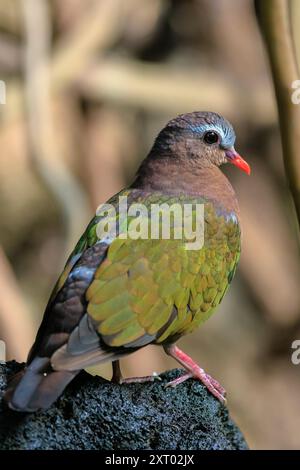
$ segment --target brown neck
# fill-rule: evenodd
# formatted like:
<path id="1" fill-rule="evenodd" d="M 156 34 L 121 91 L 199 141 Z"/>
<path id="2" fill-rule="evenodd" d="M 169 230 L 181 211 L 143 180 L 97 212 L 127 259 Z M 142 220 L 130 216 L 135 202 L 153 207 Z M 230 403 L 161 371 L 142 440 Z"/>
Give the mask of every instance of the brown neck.
<path id="1" fill-rule="evenodd" d="M 202 167 L 194 166 L 187 171 L 178 161 L 174 161 L 174 157 L 166 157 L 159 159 L 146 159 L 142 164 L 138 171 L 137 177 L 130 187 L 141 189 L 147 191 L 161 191 L 167 194 L 179 194 L 194 195 L 208 200 L 214 202 L 216 206 L 229 212 L 233 211 L 239 213 L 237 200 L 233 189 L 230 183 L 226 177 L 218 167 L 214 165 Z"/>

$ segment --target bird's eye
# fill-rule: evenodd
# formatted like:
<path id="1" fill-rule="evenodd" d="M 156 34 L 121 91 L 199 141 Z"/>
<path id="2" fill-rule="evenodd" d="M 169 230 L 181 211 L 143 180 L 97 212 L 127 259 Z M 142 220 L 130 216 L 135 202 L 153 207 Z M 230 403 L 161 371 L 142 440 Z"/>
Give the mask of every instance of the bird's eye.
<path id="1" fill-rule="evenodd" d="M 203 138 L 204 142 L 210 145 L 217 143 L 219 140 L 219 136 L 217 132 L 213 131 L 209 131 L 205 133 Z"/>

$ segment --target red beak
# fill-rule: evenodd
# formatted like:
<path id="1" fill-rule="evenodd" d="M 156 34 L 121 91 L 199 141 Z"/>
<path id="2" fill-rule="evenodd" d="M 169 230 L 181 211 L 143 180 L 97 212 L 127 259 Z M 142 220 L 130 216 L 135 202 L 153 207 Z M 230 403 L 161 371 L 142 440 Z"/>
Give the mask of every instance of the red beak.
<path id="1" fill-rule="evenodd" d="M 247 173 L 249 176 L 251 172 L 251 169 L 247 162 L 236 152 L 234 148 L 232 148 L 228 150 L 227 149 L 225 153 L 228 160 L 228 161 Z"/>

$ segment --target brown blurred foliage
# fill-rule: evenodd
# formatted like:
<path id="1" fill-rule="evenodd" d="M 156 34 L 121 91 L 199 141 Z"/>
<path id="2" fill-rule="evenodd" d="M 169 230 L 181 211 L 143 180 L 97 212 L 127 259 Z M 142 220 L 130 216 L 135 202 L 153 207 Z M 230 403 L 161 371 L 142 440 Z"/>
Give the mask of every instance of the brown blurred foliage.
<path id="1" fill-rule="evenodd" d="M 275 102 L 267 61 L 250 0 L 66 0 L 0 0 L 0 79 L 6 82 L 6 105 L 0 105 L 0 287 L 0 337 L 7 342 L 8 358 L 24 360 L 43 314 L 43 310 L 51 289 L 64 264 L 66 257 L 98 205 L 131 181 L 138 164 L 144 157 L 159 129 L 171 117 L 181 112 L 208 109 L 223 114 L 233 123 L 238 137 L 237 148 L 253 167 L 250 179 L 231 168 L 225 169 L 237 192 L 241 207 L 243 227 L 243 251 L 239 270 L 231 289 L 215 316 L 195 334 L 182 340 L 180 345 L 225 386 L 229 397 L 229 408 L 252 448 L 300 448 L 298 401 L 300 393 L 299 369 L 291 363 L 291 342 L 300 337 L 300 269 L 295 220 L 283 168 Z M 143 375 L 176 366 L 159 348 L 148 347 L 124 360 L 125 375 Z M 299 8 L 295 8 L 293 22 L 296 31 L 300 24 Z M 110 365 L 96 369 L 109 378 Z"/>

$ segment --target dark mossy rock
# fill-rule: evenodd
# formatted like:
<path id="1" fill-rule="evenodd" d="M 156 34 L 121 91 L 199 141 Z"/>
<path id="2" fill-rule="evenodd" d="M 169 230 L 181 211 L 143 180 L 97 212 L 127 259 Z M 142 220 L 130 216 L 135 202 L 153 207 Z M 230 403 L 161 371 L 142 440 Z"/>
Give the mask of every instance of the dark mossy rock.
<path id="1" fill-rule="evenodd" d="M 183 372 L 178 369 L 165 373 L 161 376 L 162 380 L 151 383 L 123 385 L 117 385 L 98 377 L 94 377 L 82 371 L 68 387 L 61 398 L 48 410 L 29 414 L 8 410 L 2 399 L 8 377 L 23 366 L 12 361 L 6 364 L 0 364 L 0 449 L 100 449 L 104 450 L 139 449 L 161 450 L 168 449 L 193 450 L 200 449 L 246 449 L 247 445 L 240 431 L 230 419 L 226 407 L 222 406 L 199 382 L 191 379 L 175 388 L 165 388 L 165 384 Z"/>

